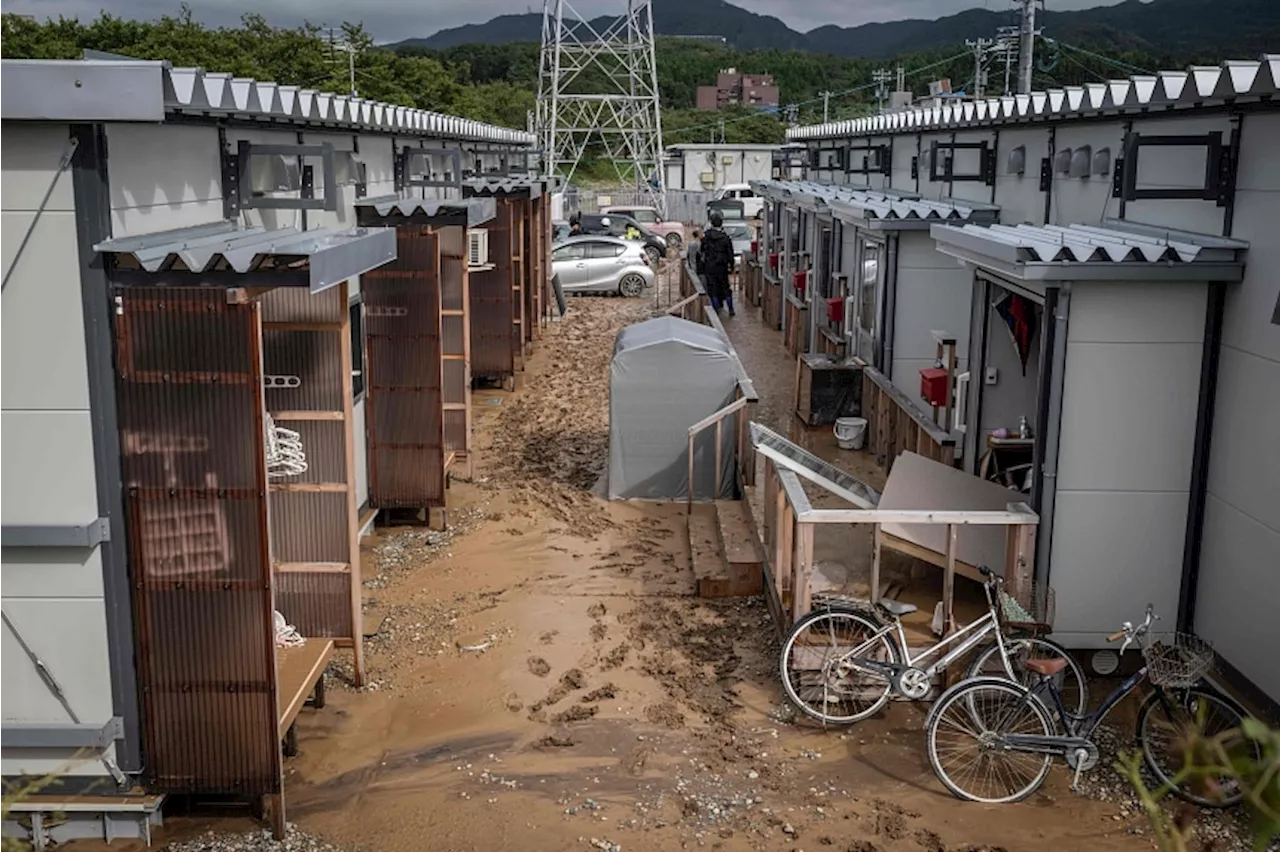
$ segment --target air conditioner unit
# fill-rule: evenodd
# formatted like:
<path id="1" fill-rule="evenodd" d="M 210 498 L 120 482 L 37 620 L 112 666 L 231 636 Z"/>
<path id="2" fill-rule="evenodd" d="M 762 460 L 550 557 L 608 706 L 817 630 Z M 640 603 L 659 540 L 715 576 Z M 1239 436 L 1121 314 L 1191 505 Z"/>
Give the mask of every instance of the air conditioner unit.
<path id="1" fill-rule="evenodd" d="M 489 258 L 488 229 L 467 229 L 467 250 L 468 268 L 473 271 L 492 268 Z"/>

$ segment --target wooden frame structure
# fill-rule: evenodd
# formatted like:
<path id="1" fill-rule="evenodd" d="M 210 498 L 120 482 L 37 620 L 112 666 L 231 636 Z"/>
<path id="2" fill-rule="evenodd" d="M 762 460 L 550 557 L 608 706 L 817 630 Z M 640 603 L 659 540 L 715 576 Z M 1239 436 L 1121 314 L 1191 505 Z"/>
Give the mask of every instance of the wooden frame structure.
<path id="1" fill-rule="evenodd" d="M 909 399 L 901 390 L 879 371 L 866 365 L 862 370 L 862 415 L 867 421 L 866 447 L 887 474 L 891 471 L 894 461 L 905 449 L 950 466 L 956 466 L 956 440 L 946 429 L 929 419 L 922 408 Z"/>
<path id="2" fill-rule="evenodd" d="M 264 232 L 224 223 L 98 244 L 116 304 L 114 329 L 119 430 L 143 715 L 149 791 L 229 795 L 262 802 L 278 838 L 285 834 L 282 740 L 312 689 L 321 697 L 324 667 L 335 645 L 353 648 L 356 684 L 364 683 L 361 589 L 355 496 L 351 340 L 346 281 L 395 257 L 394 238 L 386 231 Z M 267 456 L 285 428 L 298 433 L 305 460 L 272 470 Z M 286 676 L 275 638 L 277 610 L 311 641 L 290 651 Z"/>
<path id="3" fill-rule="evenodd" d="M 502 382 L 513 388 L 518 374 L 523 372 L 534 341 L 541 333 L 540 326 L 546 311 L 550 264 L 550 224 L 547 212 L 548 197 L 543 193 L 544 181 L 538 178 L 507 177 L 502 179 L 466 181 L 463 186 L 464 197 L 473 198 L 492 198 L 496 203 L 496 217 L 487 225 L 490 268 L 473 271 L 470 292 L 470 322 L 472 329 L 472 371 L 474 376 Z"/>
<path id="4" fill-rule="evenodd" d="M 395 226 L 398 254 L 395 262 L 365 275 L 363 281 L 368 346 L 366 404 L 370 505 L 377 508 L 426 512 L 426 520 L 439 526 L 446 523 L 446 493 L 450 471 L 461 468 L 469 477 L 473 463 L 472 453 L 470 280 L 466 255 L 466 229 L 492 218 L 495 206 L 490 199 L 454 200 L 375 199 L 356 204 L 361 224 Z"/>
<path id="5" fill-rule="evenodd" d="M 811 580 L 814 569 L 814 535 L 817 524 L 875 524 L 876 532 L 869 587 L 880 597 L 882 524 L 923 524 L 946 525 L 948 548 L 940 560 L 933 553 L 927 560 L 944 568 L 943 609 L 946 633 L 954 629 L 954 582 L 956 574 L 981 579 L 974 566 L 966 566 L 957 559 L 957 538 L 960 528 L 967 525 L 995 525 L 1007 528 L 1006 562 L 1003 569 L 1007 592 L 1026 606 L 1032 593 L 1037 515 L 1023 503 L 1010 503 L 1006 511 L 948 511 L 881 509 L 877 508 L 815 509 L 804 492 L 800 477 L 768 458 L 765 463 L 763 540 L 765 555 L 766 600 L 781 634 L 812 609 Z"/>

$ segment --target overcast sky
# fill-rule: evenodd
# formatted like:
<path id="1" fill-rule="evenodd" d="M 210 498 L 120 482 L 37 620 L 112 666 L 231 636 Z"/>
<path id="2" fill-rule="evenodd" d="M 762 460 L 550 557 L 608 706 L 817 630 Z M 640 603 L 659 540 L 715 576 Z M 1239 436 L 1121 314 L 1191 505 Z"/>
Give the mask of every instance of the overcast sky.
<path id="1" fill-rule="evenodd" d="M 208 25 L 234 25 L 246 11 L 262 11 L 274 25 L 292 26 L 307 20 L 316 23 L 336 25 L 344 20 L 361 20 L 378 41 L 395 41 L 412 37 L 425 37 L 439 30 L 469 23 L 480 23 L 498 15 L 542 10 L 541 0 L 265 0 L 189 0 L 197 18 Z M 735 5 L 780 18 L 795 30 L 804 31 L 828 24 L 847 26 L 908 18 L 936 18 L 977 6 L 1000 10 L 1011 8 L 1008 0 L 788 0 L 733 0 Z M 5 0 L 4 11 L 46 17 L 65 16 L 91 20 L 101 9 L 122 17 L 149 19 L 177 12 L 181 0 Z M 614 13 L 625 8 L 619 0 L 578 0 L 572 4 L 584 17 Z M 1120 0 L 1048 0 L 1049 9 L 1062 10 L 1108 5 Z"/>

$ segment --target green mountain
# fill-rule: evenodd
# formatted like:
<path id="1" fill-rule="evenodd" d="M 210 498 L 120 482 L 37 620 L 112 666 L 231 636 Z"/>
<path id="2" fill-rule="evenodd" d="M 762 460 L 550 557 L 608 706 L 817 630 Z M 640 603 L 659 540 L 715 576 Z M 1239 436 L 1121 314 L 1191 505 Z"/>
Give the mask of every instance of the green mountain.
<path id="1" fill-rule="evenodd" d="M 1139 52 L 1159 57 L 1208 61 L 1223 58 L 1252 58 L 1263 52 L 1280 48 L 1280 0 L 1128 0 L 1118 5 L 1078 11 L 1047 11 L 1037 18 L 1046 35 L 1061 41 L 1114 52 Z M 738 50 L 801 50 L 877 60 L 959 44 L 968 38 L 991 37 L 997 27 L 1015 23 L 1012 11 L 975 9 L 935 20 L 906 20 L 849 27 L 826 26 L 801 34 L 774 17 L 759 15 L 721 0 L 653 0 L 655 27 L 659 35 L 718 35 Z M 409 39 L 396 45 L 441 49 L 464 44 L 494 44 L 541 40 L 541 14 L 503 15 L 486 23 L 442 30 L 426 38 Z M 591 22 L 599 29 L 612 19 L 601 18 Z"/>

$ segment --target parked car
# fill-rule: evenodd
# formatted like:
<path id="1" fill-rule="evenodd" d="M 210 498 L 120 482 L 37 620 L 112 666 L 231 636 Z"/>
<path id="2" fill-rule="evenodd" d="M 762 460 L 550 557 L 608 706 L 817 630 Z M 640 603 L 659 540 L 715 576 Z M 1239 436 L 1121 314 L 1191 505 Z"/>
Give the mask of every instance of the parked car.
<path id="1" fill-rule="evenodd" d="M 640 296 L 646 287 L 653 285 L 656 275 L 642 243 L 609 236 L 593 235 L 576 235 L 554 246 L 552 253 L 552 272 L 559 280 L 564 293 L 616 293 L 629 297 Z"/>
<path id="2" fill-rule="evenodd" d="M 569 222 L 564 220 L 553 220 L 552 225 L 552 244 L 558 243 L 569 237 L 571 226 Z"/>
<path id="3" fill-rule="evenodd" d="M 603 208 L 601 212 L 605 214 L 618 214 L 630 217 L 664 239 L 669 247 L 678 249 L 682 245 L 684 237 L 684 223 L 672 221 L 663 221 L 656 207 L 650 206 L 632 206 L 614 205 Z"/>
<path id="4" fill-rule="evenodd" d="M 583 233 L 613 236 L 621 238 L 625 237 L 628 225 L 633 225 L 641 234 L 641 240 L 652 267 L 656 269 L 667 252 L 667 243 L 663 238 L 649 230 L 642 224 L 628 216 L 621 214 L 581 214 L 580 222 Z"/>
<path id="5" fill-rule="evenodd" d="M 741 262 L 742 255 L 750 251 L 752 242 L 755 238 L 755 231 L 750 223 L 742 220 L 726 220 L 723 225 L 723 229 L 732 241 L 735 259 L 735 266 Z"/>
<path id="6" fill-rule="evenodd" d="M 745 183 L 732 183 L 722 186 L 716 193 L 713 200 L 742 200 L 744 209 L 744 215 L 748 218 L 761 218 L 763 209 L 763 199 L 755 195 L 749 184 Z"/>

